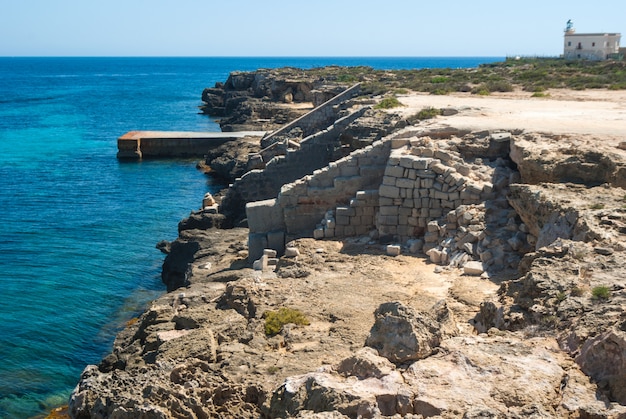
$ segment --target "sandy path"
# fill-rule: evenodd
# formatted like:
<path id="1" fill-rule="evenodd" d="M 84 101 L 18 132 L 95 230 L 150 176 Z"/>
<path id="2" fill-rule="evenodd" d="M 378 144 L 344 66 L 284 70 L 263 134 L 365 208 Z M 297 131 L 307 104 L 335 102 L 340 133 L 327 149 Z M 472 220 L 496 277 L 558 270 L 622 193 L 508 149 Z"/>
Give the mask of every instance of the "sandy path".
<path id="1" fill-rule="evenodd" d="M 557 134 L 587 134 L 609 136 L 613 141 L 626 140 L 626 91 L 591 90 L 585 91 L 551 90 L 548 98 L 532 98 L 529 92 L 496 93 L 489 96 L 479 96 L 466 93 L 457 93 L 443 96 L 418 93 L 397 96 L 399 100 L 406 106 L 399 111 L 406 116 L 414 114 L 424 107 L 453 108 L 459 111 L 457 115 L 445 117 L 445 123 L 460 128 L 468 128 L 473 130 L 492 129 L 521 129 L 534 132 L 547 132 Z"/>

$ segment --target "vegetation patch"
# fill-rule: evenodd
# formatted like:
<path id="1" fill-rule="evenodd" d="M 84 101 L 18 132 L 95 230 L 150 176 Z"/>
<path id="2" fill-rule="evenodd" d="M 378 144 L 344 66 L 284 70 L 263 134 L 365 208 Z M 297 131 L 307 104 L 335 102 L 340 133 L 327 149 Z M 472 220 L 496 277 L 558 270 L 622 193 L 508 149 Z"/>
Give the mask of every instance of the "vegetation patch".
<path id="1" fill-rule="evenodd" d="M 265 323 L 265 334 L 270 336 L 278 334 L 282 329 L 284 325 L 291 323 L 298 325 L 309 325 L 310 323 L 304 314 L 298 310 L 284 307 L 276 311 L 269 311 L 264 313 Z"/>
<path id="2" fill-rule="evenodd" d="M 597 300 L 601 300 L 599 299 L 605 300 L 609 299 L 611 294 L 610 289 L 606 286 L 597 286 L 592 289 L 592 298 Z"/>
<path id="3" fill-rule="evenodd" d="M 431 119 L 439 115 L 441 115 L 441 109 L 439 109 L 431 107 L 426 107 L 422 109 L 415 115 L 414 119 L 421 120 Z"/>
<path id="4" fill-rule="evenodd" d="M 405 105 L 400 102 L 395 96 L 388 96 L 381 100 L 375 107 L 375 109 L 391 109 L 393 108 L 405 106 Z"/>

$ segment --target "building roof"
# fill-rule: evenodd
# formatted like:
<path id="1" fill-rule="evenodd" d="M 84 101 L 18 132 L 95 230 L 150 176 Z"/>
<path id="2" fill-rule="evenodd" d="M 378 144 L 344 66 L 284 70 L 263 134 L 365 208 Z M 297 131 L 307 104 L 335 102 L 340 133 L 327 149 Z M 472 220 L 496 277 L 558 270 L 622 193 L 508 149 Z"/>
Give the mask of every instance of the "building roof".
<path id="1" fill-rule="evenodd" d="M 565 33 L 565 36 L 621 36 L 621 33 Z"/>

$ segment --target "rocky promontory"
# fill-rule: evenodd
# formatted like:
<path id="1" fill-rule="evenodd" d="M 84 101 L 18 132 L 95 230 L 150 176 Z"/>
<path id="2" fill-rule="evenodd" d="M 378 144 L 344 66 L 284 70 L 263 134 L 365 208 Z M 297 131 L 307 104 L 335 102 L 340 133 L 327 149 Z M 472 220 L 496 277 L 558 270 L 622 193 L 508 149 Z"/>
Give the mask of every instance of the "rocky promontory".
<path id="1" fill-rule="evenodd" d="M 202 208 L 180 223 L 178 239 L 161 247 L 167 254 L 162 273 L 169 290 L 118 335 L 110 356 L 86 368 L 70 400 L 70 413 L 77 418 L 249 418 L 300 417 L 321 418 L 430 417 L 453 418 L 626 418 L 626 190 L 626 154 L 622 124 L 615 124 L 611 132 L 596 133 L 595 124 L 624 117 L 621 101 L 624 93 L 605 91 L 595 105 L 603 112 L 580 119 L 577 107 L 590 105 L 572 93 L 569 101 L 563 91 L 554 92 L 555 99 L 533 99 L 522 90 L 484 98 L 462 93 L 436 97 L 407 91 L 396 95 L 403 107 L 385 110 L 375 105 L 384 99 L 370 90 L 337 84 L 327 92 L 349 92 L 336 103 L 329 96 L 314 105 L 329 103 L 334 121 L 286 125 L 266 137 L 263 144 L 225 148 L 202 163 L 232 184 L 218 197 L 206 197 Z M 246 120 L 224 122 L 233 127 L 259 122 L 258 103 L 283 105 L 309 100 L 319 85 L 296 74 L 264 71 L 232 74 L 226 83 L 204 91 L 206 106 L 225 116 L 237 107 L 252 110 Z M 439 116 L 428 120 L 418 115 L 436 101 Z M 526 106 L 542 108 L 540 123 L 523 113 Z M 304 115 L 302 121 L 323 120 Z"/>

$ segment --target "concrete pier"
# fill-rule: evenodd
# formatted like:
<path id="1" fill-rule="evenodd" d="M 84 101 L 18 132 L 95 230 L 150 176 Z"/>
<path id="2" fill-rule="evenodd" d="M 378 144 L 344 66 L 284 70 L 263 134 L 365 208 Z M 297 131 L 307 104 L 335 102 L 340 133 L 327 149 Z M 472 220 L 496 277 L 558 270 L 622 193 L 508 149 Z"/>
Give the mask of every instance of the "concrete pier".
<path id="1" fill-rule="evenodd" d="M 265 135 L 265 131 L 219 132 L 195 132 L 173 131 L 131 131 L 118 138 L 118 149 L 117 158 L 121 160 L 139 160 L 143 158 L 176 157 L 190 157 L 203 156 L 211 149 L 232 140 L 248 136 L 261 137 Z"/>

